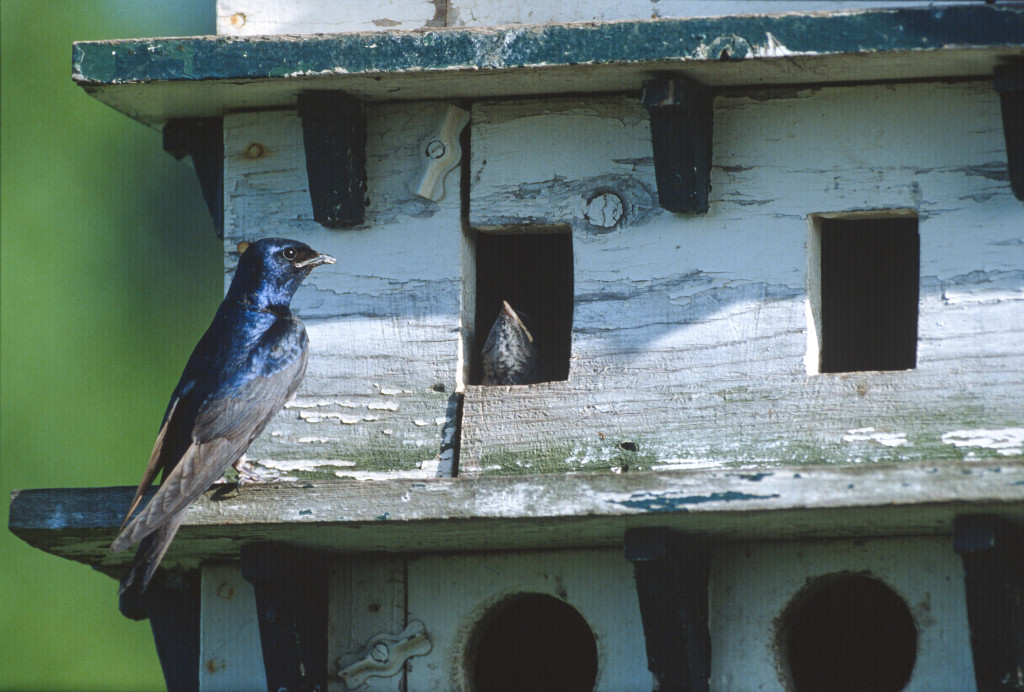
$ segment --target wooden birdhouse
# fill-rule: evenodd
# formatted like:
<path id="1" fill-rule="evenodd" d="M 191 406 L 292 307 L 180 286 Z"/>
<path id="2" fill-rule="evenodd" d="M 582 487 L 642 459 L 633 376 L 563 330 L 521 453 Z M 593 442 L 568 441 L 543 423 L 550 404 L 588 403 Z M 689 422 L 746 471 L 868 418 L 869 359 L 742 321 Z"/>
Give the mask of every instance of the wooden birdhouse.
<path id="1" fill-rule="evenodd" d="M 217 36 L 76 43 L 73 78 L 90 96 L 156 129 L 174 156 L 190 155 L 224 245 L 228 280 L 244 243 L 269 235 L 298 239 L 338 260 L 312 273 L 291 304 L 310 332 L 309 370 L 297 394 L 248 450 L 265 483 L 217 486 L 190 508 L 150 598 L 149 615 L 169 685 L 174 689 L 468 690 L 1024 690 L 1024 6 L 1019 4 L 756 0 L 551 3 L 538 0 L 371 4 L 219 0 Z M 127 488 L 21 491 L 12 503 L 10 528 L 34 546 L 121 577 L 128 557 L 107 550 L 132 496 Z M 525 329 L 537 363 L 528 384 L 491 384 L 483 351 L 505 302 Z"/>

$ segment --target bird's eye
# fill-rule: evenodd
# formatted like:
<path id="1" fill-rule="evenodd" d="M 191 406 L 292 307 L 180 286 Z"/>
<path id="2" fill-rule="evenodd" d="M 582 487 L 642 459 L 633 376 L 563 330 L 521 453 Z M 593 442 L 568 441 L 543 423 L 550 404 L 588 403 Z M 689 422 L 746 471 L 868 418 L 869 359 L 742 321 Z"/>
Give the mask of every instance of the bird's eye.
<path id="1" fill-rule="evenodd" d="M 290 261 L 294 260 L 297 256 L 297 250 L 293 247 L 287 247 L 281 251 L 281 256 L 286 260 Z"/>

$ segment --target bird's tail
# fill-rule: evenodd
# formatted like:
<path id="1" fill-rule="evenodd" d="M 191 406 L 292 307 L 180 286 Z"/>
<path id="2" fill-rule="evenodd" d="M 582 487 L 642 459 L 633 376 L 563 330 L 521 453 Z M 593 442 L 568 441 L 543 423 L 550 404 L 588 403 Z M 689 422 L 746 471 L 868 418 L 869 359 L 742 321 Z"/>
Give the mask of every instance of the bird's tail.
<path id="1" fill-rule="evenodd" d="M 127 574 L 121 581 L 119 592 L 119 608 L 126 617 L 136 620 L 145 619 L 148 615 L 143 596 L 162 558 L 166 552 L 185 516 L 186 508 L 179 511 L 164 524 L 141 540 Z"/>

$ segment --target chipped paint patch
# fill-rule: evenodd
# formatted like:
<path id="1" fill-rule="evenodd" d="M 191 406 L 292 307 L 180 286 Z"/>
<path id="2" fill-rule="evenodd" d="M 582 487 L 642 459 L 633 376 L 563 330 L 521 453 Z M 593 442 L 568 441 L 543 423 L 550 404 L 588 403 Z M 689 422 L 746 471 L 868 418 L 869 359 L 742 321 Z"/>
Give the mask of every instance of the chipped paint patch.
<path id="1" fill-rule="evenodd" d="M 977 447 L 993 450 L 1004 456 L 1016 456 L 1024 453 L 1024 428 L 1007 428 L 998 430 L 980 429 L 951 431 L 941 436 L 942 443 L 953 445 L 958 448 Z"/>
<path id="2" fill-rule="evenodd" d="M 650 470 L 670 470 L 723 468 L 728 466 L 727 462 L 717 460 L 705 459 L 665 459 L 661 463 L 651 465 Z"/>
<path id="3" fill-rule="evenodd" d="M 693 505 L 720 502 L 729 502 L 772 499 L 781 497 L 778 493 L 762 495 L 733 491 L 716 492 L 705 495 L 697 495 L 679 496 L 671 494 L 658 494 L 647 492 L 635 493 L 625 500 L 612 500 L 613 503 L 650 513 L 671 512 L 685 512 Z"/>
<path id="4" fill-rule="evenodd" d="M 910 446 L 905 433 L 894 433 L 876 432 L 874 427 L 865 427 L 867 428 L 850 429 L 847 434 L 842 437 L 843 441 L 849 443 L 867 441 L 877 443 L 887 447 L 891 447 Z"/>
<path id="5" fill-rule="evenodd" d="M 382 403 L 370 403 L 366 405 L 367 409 L 372 410 L 380 410 L 397 411 L 400 405 L 396 402 L 384 402 Z"/>
<path id="6" fill-rule="evenodd" d="M 285 404 L 285 409 L 312 409 L 333 406 L 339 406 L 347 408 L 355 408 L 359 406 L 356 402 L 348 401 L 344 401 L 326 400 L 323 399 L 319 400 L 293 400 Z"/>

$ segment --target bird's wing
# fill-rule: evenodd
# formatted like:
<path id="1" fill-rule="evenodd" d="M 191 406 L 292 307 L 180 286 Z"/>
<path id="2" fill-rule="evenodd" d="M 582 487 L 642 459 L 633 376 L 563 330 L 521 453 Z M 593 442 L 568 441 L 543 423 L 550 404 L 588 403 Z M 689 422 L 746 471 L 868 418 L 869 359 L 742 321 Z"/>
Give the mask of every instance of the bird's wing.
<path id="1" fill-rule="evenodd" d="M 110 548 L 116 552 L 126 548 L 157 529 L 167 520 L 186 507 L 219 478 L 244 452 L 269 421 L 296 391 L 304 373 L 307 359 L 304 331 L 294 346 L 278 353 L 278 358 L 266 362 L 259 373 L 240 384 L 212 397 L 199 409 L 192 432 L 192 443 L 172 470 L 167 474 L 150 502 L 121 532 Z"/>
<path id="2" fill-rule="evenodd" d="M 181 397 L 175 396 L 172 400 L 154 445 L 150 459 L 141 482 L 137 489 L 130 506 L 126 514 L 119 531 L 123 530 L 146 492 L 152 484 L 163 465 L 161 458 L 165 438 Z"/>

